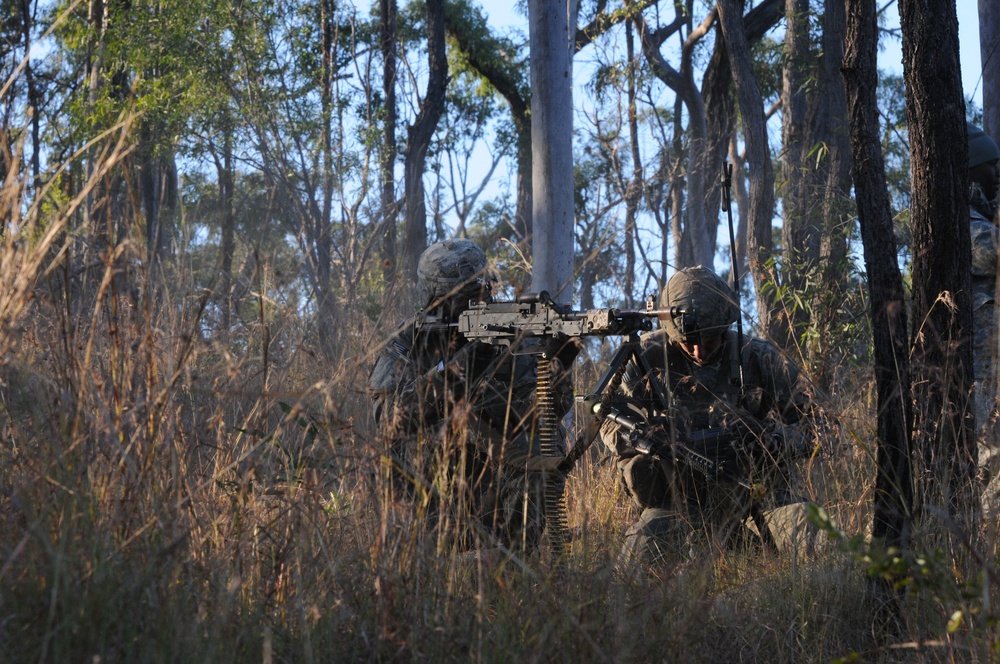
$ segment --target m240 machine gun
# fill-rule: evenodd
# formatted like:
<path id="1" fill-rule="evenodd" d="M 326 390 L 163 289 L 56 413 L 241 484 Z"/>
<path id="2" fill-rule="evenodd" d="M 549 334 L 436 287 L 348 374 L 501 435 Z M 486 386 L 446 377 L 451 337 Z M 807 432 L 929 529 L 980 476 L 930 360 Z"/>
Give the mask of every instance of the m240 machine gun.
<path id="1" fill-rule="evenodd" d="M 559 447 L 559 425 L 552 388 L 552 360 L 557 359 L 566 367 L 571 365 L 580 350 L 579 339 L 586 337 L 624 336 L 637 343 L 640 332 L 652 330 L 652 321 L 660 312 L 655 309 L 655 300 L 651 297 L 643 311 L 625 311 L 611 308 L 577 311 L 553 301 L 546 291 L 535 294 L 525 294 L 510 302 L 474 302 L 450 324 L 468 340 L 502 347 L 512 354 L 538 354 L 537 374 L 538 434 L 540 454 L 543 459 L 551 459 L 551 480 L 546 479 L 545 500 L 547 527 L 554 554 L 558 559 L 566 546 L 567 537 L 562 475 L 572 466 Z"/>

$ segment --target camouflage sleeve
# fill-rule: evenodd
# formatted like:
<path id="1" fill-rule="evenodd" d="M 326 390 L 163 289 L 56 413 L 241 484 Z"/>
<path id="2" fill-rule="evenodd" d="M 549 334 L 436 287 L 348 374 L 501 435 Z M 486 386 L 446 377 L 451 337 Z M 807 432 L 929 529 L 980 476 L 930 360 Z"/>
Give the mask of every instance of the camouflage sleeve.
<path id="1" fill-rule="evenodd" d="M 997 267 L 997 252 L 1000 245 L 1000 229 L 984 216 L 972 209 L 971 217 L 972 265 L 972 277 L 988 277 L 996 275 Z"/>
<path id="2" fill-rule="evenodd" d="M 375 422 L 385 425 L 390 418 L 399 426 L 407 430 L 412 429 L 416 421 L 404 415 L 409 412 L 413 412 L 416 405 L 416 393 L 414 386 L 417 374 L 411 354 L 412 344 L 405 333 L 398 333 L 389 340 L 379 353 L 368 379 L 368 392 L 373 402 Z"/>
<path id="3" fill-rule="evenodd" d="M 785 356 L 773 343 L 760 339 L 752 339 L 746 347 L 744 361 L 748 369 L 747 392 L 751 401 L 748 407 L 762 418 L 773 412 L 786 424 L 794 424 L 802 417 L 810 402 L 808 386 L 798 367 Z"/>
<path id="4" fill-rule="evenodd" d="M 629 361 L 626 366 L 621 384 L 610 400 L 620 399 L 623 403 L 618 405 L 629 410 L 629 414 L 641 421 L 647 421 L 649 412 L 641 408 L 640 403 L 646 403 L 649 396 L 645 388 L 645 380 L 639 365 L 633 361 Z M 634 456 L 636 453 L 631 435 L 620 425 L 610 420 L 605 420 L 602 425 L 599 434 L 601 441 L 610 452 L 617 456 Z"/>

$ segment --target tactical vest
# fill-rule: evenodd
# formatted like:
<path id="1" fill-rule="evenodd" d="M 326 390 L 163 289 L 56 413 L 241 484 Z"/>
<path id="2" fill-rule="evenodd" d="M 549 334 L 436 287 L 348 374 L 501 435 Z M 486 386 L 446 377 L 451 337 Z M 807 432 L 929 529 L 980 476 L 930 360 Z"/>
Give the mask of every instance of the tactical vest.
<path id="1" fill-rule="evenodd" d="M 677 425 L 690 432 L 720 426 L 718 407 L 719 400 L 734 405 L 738 404 L 742 395 L 739 335 L 732 329 L 725 333 L 718 359 L 705 366 L 700 366 L 690 359 L 684 351 L 670 342 L 665 333 L 659 331 L 649 336 L 641 354 L 650 370 L 649 381 L 656 381 L 664 388 L 669 401 L 668 412 L 664 412 L 656 393 L 655 387 L 641 376 L 642 370 L 638 364 L 631 363 L 623 377 L 623 383 L 628 391 L 646 401 L 652 417 L 671 415 Z M 665 379 L 669 374 L 669 384 Z"/>

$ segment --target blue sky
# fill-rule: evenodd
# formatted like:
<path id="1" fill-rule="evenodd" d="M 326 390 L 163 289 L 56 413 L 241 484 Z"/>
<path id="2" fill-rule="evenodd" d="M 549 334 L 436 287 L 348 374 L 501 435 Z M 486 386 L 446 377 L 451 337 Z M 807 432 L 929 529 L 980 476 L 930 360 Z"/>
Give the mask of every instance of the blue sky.
<path id="1" fill-rule="evenodd" d="M 963 86 L 967 96 L 972 95 L 978 105 L 982 102 L 981 82 L 979 80 L 981 71 L 978 36 L 978 14 L 977 3 L 971 0 L 960 0 L 956 2 L 958 16 Z M 526 31 L 525 18 L 517 12 L 513 0 L 482 0 L 481 5 L 488 16 L 491 24 L 498 27 L 516 26 Z M 883 50 L 880 54 L 880 66 L 886 69 L 895 69 L 901 72 L 901 51 L 898 41 L 894 43 L 887 39 Z M 896 3 L 886 9 L 891 26 L 898 26 L 898 12 Z M 880 7 L 886 4 L 880 1 Z"/>

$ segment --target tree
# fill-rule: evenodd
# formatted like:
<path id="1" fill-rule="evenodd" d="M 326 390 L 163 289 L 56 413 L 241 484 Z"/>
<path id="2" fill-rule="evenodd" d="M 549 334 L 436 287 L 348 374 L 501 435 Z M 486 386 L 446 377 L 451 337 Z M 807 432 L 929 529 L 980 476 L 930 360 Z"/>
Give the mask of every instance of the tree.
<path id="1" fill-rule="evenodd" d="M 754 73 L 741 10 L 741 3 L 737 0 L 719 0 L 720 21 L 732 65 L 734 82 L 741 114 L 746 145 L 746 159 L 750 176 L 748 245 L 749 265 L 757 287 L 758 312 L 761 328 L 773 333 L 773 307 L 766 294 L 765 283 L 771 276 L 767 272 L 773 249 L 771 226 L 774 210 L 774 179 L 768 142 L 761 93 Z"/>
<path id="2" fill-rule="evenodd" d="M 971 507 L 971 487 L 976 470 L 974 423 L 969 401 L 972 384 L 971 240 L 969 231 L 967 155 L 954 147 L 967 145 L 964 99 L 960 74 L 957 18 L 954 2 L 943 0 L 920 2 L 902 0 L 899 5 L 903 42 L 903 60 L 913 180 L 912 208 L 913 258 L 914 377 L 917 427 L 922 500 L 940 502 L 953 509 Z"/>
<path id="3" fill-rule="evenodd" d="M 381 192 L 381 221 L 383 237 L 381 249 L 383 264 L 383 278 L 387 286 L 394 283 L 397 268 L 396 227 L 397 204 L 395 194 L 396 129 L 397 117 L 396 102 L 397 68 L 396 47 L 397 33 L 396 29 L 397 7 L 396 0 L 380 0 L 380 44 L 383 61 L 382 80 L 383 99 L 382 150 L 380 162 Z"/>
<path id="4" fill-rule="evenodd" d="M 481 76 L 507 103 L 514 129 L 516 146 L 516 207 L 513 224 L 516 241 L 525 252 L 530 252 L 529 239 L 532 233 L 532 150 L 531 146 L 530 77 L 525 76 L 526 67 L 519 55 L 520 49 L 512 40 L 495 35 L 488 25 L 480 9 L 460 0 L 446 4 L 446 25 L 449 35 L 453 38 L 467 65 Z"/>
<path id="5" fill-rule="evenodd" d="M 878 43 L 875 0 L 849 0 L 845 3 L 847 16 L 843 66 L 850 134 L 851 170 L 855 188 L 871 308 L 877 401 L 877 422 L 878 440 L 873 535 L 889 546 L 906 547 L 909 536 L 913 489 L 910 456 L 910 448 L 913 417 L 908 358 L 907 317 L 901 276 L 897 265 L 892 216 L 885 182 L 884 165 L 879 138 L 879 118 L 876 97 L 878 77 L 876 61 Z"/>
<path id="6" fill-rule="evenodd" d="M 530 49 L 532 104 L 532 131 L 533 251 L 532 290 L 548 290 L 557 301 L 570 301 L 573 291 L 573 176 L 572 133 L 573 121 L 571 48 L 574 42 L 570 27 L 576 22 L 575 0 L 529 0 Z"/>
<path id="7" fill-rule="evenodd" d="M 425 28 L 427 37 L 428 71 L 426 91 L 418 114 L 413 124 L 409 126 L 405 150 L 404 177 L 406 215 L 403 254 L 403 273 L 406 279 L 415 279 L 417 264 L 420 254 L 427 245 L 427 228 L 425 192 L 423 180 L 427 154 L 435 129 L 444 110 L 448 71 L 444 18 L 444 0 L 426 0 Z"/>

